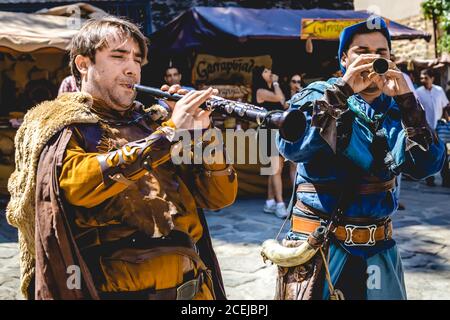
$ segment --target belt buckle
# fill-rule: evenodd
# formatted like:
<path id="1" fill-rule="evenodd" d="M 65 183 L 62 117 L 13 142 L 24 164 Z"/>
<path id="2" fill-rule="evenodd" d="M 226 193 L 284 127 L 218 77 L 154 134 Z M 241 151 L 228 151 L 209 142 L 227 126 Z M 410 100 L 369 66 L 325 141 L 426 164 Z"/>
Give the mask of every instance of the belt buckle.
<path id="1" fill-rule="evenodd" d="M 191 300 L 195 297 L 198 292 L 200 288 L 202 276 L 202 274 L 201 274 L 196 278 L 188 281 L 184 283 L 177 288 L 177 293 L 176 300 Z"/>
<path id="2" fill-rule="evenodd" d="M 377 229 L 377 225 L 373 224 L 371 225 L 364 226 L 352 225 L 345 225 L 346 234 L 346 238 L 344 242 L 345 246 L 374 246 L 376 242 L 375 239 L 375 232 Z M 362 244 L 353 242 L 353 231 L 356 229 L 365 229 L 369 231 L 369 238 L 367 242 Z"/>

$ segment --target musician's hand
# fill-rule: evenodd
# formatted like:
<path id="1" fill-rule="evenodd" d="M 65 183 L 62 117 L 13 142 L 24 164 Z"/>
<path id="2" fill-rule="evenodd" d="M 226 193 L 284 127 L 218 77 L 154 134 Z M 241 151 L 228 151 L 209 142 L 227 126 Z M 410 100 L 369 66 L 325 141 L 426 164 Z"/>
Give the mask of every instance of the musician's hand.
<path id="1" fill-rule="evenodd" d="M 218 95 L 218 90 L 211 87 L 205 90 L 192 90 L 185 94 L 183 98 L 176 102 L 171 118 L 177 128 L 182 129 L 201 129 L 208 128 L 210 124 L 210 117 L 211 111 L 206 111 L 200 108 L 201 105 L 213 95 Z"/>
<path id="2" fill-rule="evenodd" d="M 383 75 L 379 75 L 374 72 L 369 74 L 369 78 L 376 83 L 380 90 L 385 94 L 392 97 L 408 93 L 412 92 L 411 91 L 403 74 L 393 62 L 389 60 L 389 70 Z"/>
<path id="3" fill-rule="evenodd" d="M 380 55 L 370 54 L 362 54 L 357 58 L 345 69 L 347 69 L 342 79 L 352 88 L 355 94 L 360 92 L 364 90 L 370 86 L 373 82 L 371 78 L 369 78 L 369 73 L 372 68 L 372 64 L 375 59 L 380 57 Z"/>
<path id="4" fill-rule="evenodd" d="M 190 90 L 182 89 L 180 85 L 174 85 L 170 86 L 166 84 L 161 87 L 162 92 L 163 91 L 166 91 L 171 94 L 175 94 L 184 95 L 188 93 L 189 91 Z M 165 100 L 165 102 L 170 108 L 173 112 L 176 102 L 174 101 Z"/>

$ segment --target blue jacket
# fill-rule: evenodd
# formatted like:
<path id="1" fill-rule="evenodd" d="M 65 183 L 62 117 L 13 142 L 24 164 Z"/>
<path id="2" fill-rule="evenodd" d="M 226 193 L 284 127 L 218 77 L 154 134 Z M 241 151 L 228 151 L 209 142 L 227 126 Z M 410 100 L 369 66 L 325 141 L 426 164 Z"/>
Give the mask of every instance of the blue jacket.
<path id="1" fill-rule="evenodd" d="M 375 176 L 383 180 L 389 180 L 396 174 L 402 172 L 416 179 L 422 179 L 434 174 L 440 170 L 444 161 L 444 146 L 442 141 L 437 140 L 424 149 L 416 144 L 406 152 L 406 138 L 402 125 L 399 106 L 393 98 L 381 94 L 370 106 L 359 95 L 353 95 L 347 100 L 347 104 L 354 114 L 361 113 L 353 119 L 351 137 L 347 147 L 335 153 L 330 146 L 319 133 L 320 129 L 311 125 L 312 110 L 305 111 L 307 126 L 305 133 L 296 142 L 290 142 L 277 135 L 277 146 L 282 156 L 298 164 L 297 173 L 297 184 L 304 182 L 321 183 L 334 182 L 342 185 L 347 179 L 357 179 L 359 184 L 368 183 L 366 177 L 370 175 Z M 343 214 L 349 217 L 362 217 L 381 218 L 389 216 L 396 211 L 398 203 L 394 192 L 389 191 L 375 194 L 358 196 Z M 383 114 L 389 111 L 382 124 L 383 131 L 386 136 L 390 152 L 394 160 L 391 167 L 375 172 L 371 171 L 371 164 L 373 160 L 370 150 L 373 134 L 368 128 L 367 122 L 363 119 L 366 115 L 370 121 Z M 290 109 L 298 109 L 306 103 L 321 99 L 324 91 L 338 80 L 334 78 L 324 82 L 315 82 L 290 99 Z M 337 196 L 323 193 L 298 193 L 297 198 L 307 205 L 330 215 L 336 206 Z M 343 157 L 351 161 L 339 161 Z"/>

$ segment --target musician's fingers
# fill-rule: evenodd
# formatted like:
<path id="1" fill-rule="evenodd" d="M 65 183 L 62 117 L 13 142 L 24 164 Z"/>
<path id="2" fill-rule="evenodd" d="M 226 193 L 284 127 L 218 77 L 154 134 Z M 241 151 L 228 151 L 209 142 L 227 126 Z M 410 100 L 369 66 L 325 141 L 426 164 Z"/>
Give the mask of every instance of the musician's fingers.
<path id="1" fill-rule="evenodd" d="M 184 89 L 180 89 L 176 92 L 178 93 L 176 94 L 183 95 L 187 94 L 190 90 Z"/>
<path id="2" fill-rule="evenodd" d="M 169 93 L 172 94 L 179 92 L 177 91 L 181 89 L 181 86 L 177 84 L 175 85 L 170 86 L 170 88 L 168 90 Z"/>
<path id="3" fill-rule="evenodd" d="M 212 112 L 213 111 L 202 110 L 204 109 L 199 109 L 198 113 L 197 113 L 196 117 L 202 119 L 200 118 L 205 118 L 210 116 Z"/>
<path id="4" fill-rule="evenodd" d="M 372 82 L 376 82 L 382 80 L 381 76 L 375 72 L 371 72 L 368 76 L 368 77 Z"/>
<path id="5" fill-rule="evenodd" d="M 213 88 L 212 95 L 218 95 L 219 94 L 219 90 L 215 88 Z"/>
<path id="6" fill-rule="evenodd" d="M 185 100 L 183 96 L 183 100 L 184 104 L 186 104 L 188 109 L 195 109 L 197 106 L 194 105 L 197 104 L 199 100 L 199 97 L 201 97 L 206 94 L 204 93 L 208 90 L 200 90 L 196 91 L 192 91 L 187 94 L 189 95 L 184 96 L 187 98 Z"/>
<path id="7" fill-rule="evenodd" d="M 398 71 L 399 70 L 398 66 L 393 62 L 394 61 L 388 60 L 389 68 L 391 70 L 396 70 Z"/>
<path id="8" fill-rule="evenodd" d="M 183 102 L 183 104 L 187 105 L 191 103 L 193 99 L 194 99 L 200 95 L 202 94 L 203 90 L 199 91 L 195 90 L 192 90 L 190 91 L 180 99 L 180 102 Z M 187 107 L 190 108 L 190 106 Z"/>
<path id="9" fill-rule="evenodd" d="M 392 78 L 395 79 L 399 79 L 403 78 L 403 75 L 401 71 L 397 70 L 389 70 L 384 74 L 388 79 Z"/>
<path id="10" fill-rule="evenodd" d="M 375 72 L 371 72 L 371 74 L 370 72 L 368 76 L 367 76 L 370 80 L 374 80 L 377 75 L 377 73 Z"/>
<path id="11" fill-rule="evenodd" d="M 188 103 L 189 107 L 189 109 L 196 109 L 208 99 L 211 97 L 213 90 L 214 89 L 210 87 L 206 90 L 200 91 L 200 94 L 192 98 L 192 100 Z"/>
<path id="12" fill-rule="evenodd" d="M 192 98 L 191 97 L 197 94 L 198 91 L 192 90 L 190 91 L 189 91 L 184 95 L 183 96 L 179 101 L 180 101 L 180 103 L 186 104 L 190 102 Z"/>
<path id="13" fill-rule="evenodd" d="M 369 71 L 372 67 L 372 63 L 368 63 L 370 64 L 365 64 L 354 67 L 352 71 L 355 73 L 353 74 L 359 74 L 365 71 Z"/>
<path id="14" fill-rule="evenodd" d="M 162 85 L 160 89 L 163 91 L 168 91 L 170 87 L 168 86 L 170 85 L 165 84 L 163 85 Z"/>

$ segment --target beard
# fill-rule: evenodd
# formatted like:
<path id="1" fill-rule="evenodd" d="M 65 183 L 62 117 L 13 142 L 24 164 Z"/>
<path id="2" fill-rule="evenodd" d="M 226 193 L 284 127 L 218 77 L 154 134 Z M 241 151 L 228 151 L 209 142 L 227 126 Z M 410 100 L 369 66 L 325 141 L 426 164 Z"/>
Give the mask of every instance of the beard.
<path id="1" fill-rule="evenodd" d="M 95 84 L 97 90 L 96 90 L 99 94 L 98 98 L 104 101 L 110 108 L 115 110 L 121 112 L 128 110 L 132 105 L 138 93 L 134 90 L 127 89 L 121 85 L 120 86 L 121 81 L 113 81 L 109 86 L 105 86 L 105 83 L 101 83 L 97 82 Z"/>
<path id="2" fill-rule="evenodd" d="M 131 93 L 123 94 L 120 93 L 124 90 L 121 90 L 116 88 L 111 91 L 110 91 L 108 95 L 110 100 L 113 105 L 120 109 L 125 110 L 129 109 L 135 99 L 137 94 L 135 90 Z"/>

